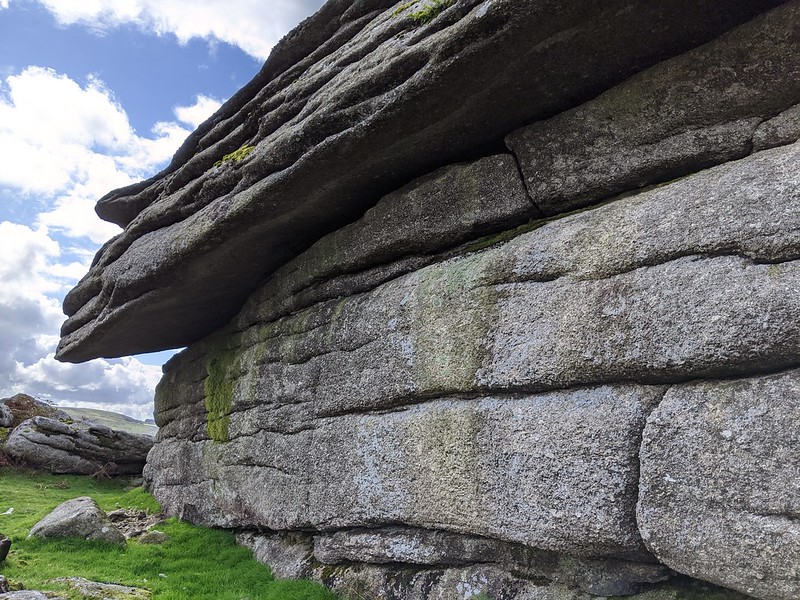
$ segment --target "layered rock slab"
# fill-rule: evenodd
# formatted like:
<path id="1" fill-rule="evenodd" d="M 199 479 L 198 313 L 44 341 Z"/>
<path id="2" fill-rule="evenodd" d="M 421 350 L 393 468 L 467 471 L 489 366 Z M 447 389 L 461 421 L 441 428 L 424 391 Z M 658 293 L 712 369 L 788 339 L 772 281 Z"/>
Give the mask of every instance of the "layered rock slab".
<path id="1" fill-rule="evenodd" d="M 633 518 L 638 470 L 638 436 L 647 413 L 655 406 L 662 389 L 620 386 L 515 398 L 486 398 L 478 400 L 440 400 L 381 415 L 345 416 L 314 421 L 308 430 L 287 435 L 265 431 L 237 437 L 223 444 L 172 439 L 161 442 L 147 464 L 148 478 L 166 512 L 227 527 L 265 526 L 274 529 L 331 529 L 394 523 L 478 534 L 575 555 L 638 558 L 645 556 Z"/>
<path id="2" fill-rule="evenodd" d="M 229 330 L 186 351 L 169 369 L 157 398 L 157 419 L 167 429 L 164 436 L 201 436 L 205 417 L 203 382 L 213 361 L 221 380 L 231 382 L 232 431 L 256 432 L 267 422 L 275 430 L 294 430 L 313 418 L 360 410 L 385 408 L 436 395 L 510 389 L 540 390 L 622 380 L 661 383 L 689 377 L 740 373 L 750 369 L 792 366 L 797 359 L 797 262 L 800 239 L 800 177 L 795 167 L 800 156 L 798 144 L 753 155 L 645 193 L 549 223 L 489 249 L 441 262 L 351 297 L 324 302 L 276 321 L 274 307 L 283 303 L 281 280 L 268 281 L 253 297 Z M 380 237 L 379 229 L 361 233 Z"/>
<path id="3" fill-rule="evenodd" d="M 116 430 L 90 422 L 78 422 L 70 423 L 44 417 L 37 416 L 22 423 L 11 432 L 3 449 L 9 455 L 29 465 L 52 473 L 92 475 L 100 472 L 108 476 L 141 474 L 147 455 L 154 442 L 153 437 Z"/>
<path id="4" fill-rule="evenodd" d="M 675 570 L 767 600 L 788 600 L 800 597 L 800 452 L 800 371 L 795 370 L 775 375 L 723 382 L 702 382 L 671 388 L 657 409 L 648 418 L 642 441 L 640 497 L 637 512 L 639 527 L 647 547 L 663 562 Z"/>
<path id="5" fill-rule="evenodd" d="M 402 524 L 510 541 L 567 555 L 646 559 L 632 509 L 638 490 L 638 451 L 645 417 L 660 401 L 663 384 L 709 375 L 729 375 L 798 364 L 797 314 L 800 310 L 800 221 L 797 165 L 800 144 L 761 153 L 607 205 L 547 223 L 535 223 L 511 240 L 445 260 L 342 300 L 326 301 L 276 320 L 275 306 L 291 293 L 273 279 L 256 293 L 231 327 L 173 358 L 157 393 L 157 418 L 162 430 L 146 473 L 150 486 L 169 511 L 208 525 L 325 531 Z M 532 391 L 600 383 L 610 385 L 536 394 Z M 634 379 L 643 386 L 611 384 Z"/>
<path id="6" fill-rule="evenodd" d="M 746 596 L 697 581 L 675 578 L 659 584 L 667 575 L 663 566 L 652 564 L 578 560 L 490 540 L 426 530 L 393 530 L 360 530 L 333 534 L 344 542 L 334 551 L 346 556 L 349 550 L 363 552 L 354 562 L 344 562 L 336 565 L 320 563 L 317 559 L 332 556 L 318 550 L 331 536 L 312 536 L 306 533 L 266 533 L 245 532 L 237 535 L 237 542 L 253 550 L 256 559 L 271 566 L 277 577 L 317 579 L 348 600 L 363 598 L 383 598 L 387 600 L 427 600 L 431 598 L 468 600 L 482 594 L 491 598 L 513 598 L 519 600 L 589 600 L 624 595 L 634 600 L 747 600 Z M 467 550 L 461 557 L 447 556 L 448 550 Z M 398 551 L 403 553 L 403 564 L 388 559 L 398 556 Z M 368 547 L 359 546 L 359 541 L 371 540 Z"/>
<path id="7" fill-rule="evenodd" d="M 635 76 L 593 100 L 551 118 L 513 132 L 506 141 L 519 160 L 532 201 L 547 214 L 558 214 L 634 188 L 673 179 L 702 168 L 745 157 L 754 146 L 758 149 L 798 140 L 797 109 L 786 111 L 800 99 L 800 3 L 791 2 L 752 21 L 695 50 L 662 63 Z M 760 124 L 781 113 L 780 117 L 756 132 Z"/>
<path id="8" fill-rule="evenodd" d="M 89 274 L 64 301 L 68 319 L 57 355 L 63 360 L 80 361 L 99 356 L 116 356 L 185 345 L 216 329 L 233 316 L 260 280 L 323 235 L 360 215 L 386 191 L 431 168 L 473 154 L 519 125 L 561 110 L 614 84 L 637 70 L 703 42 L 773 6 L 776 1 L 726 3 L 724 11 L 714 2 L 578 2 L 553 8 L 548 2 L 470 0 L 456 3 L 423 28 L 415 28 L 409 12 L 384 2 L 367 3 L 348 13 L 340 2 L 338 43 L 328 44 L 322 55 L 309 54 L 301 69 L 283 71 L 249 99 L 237 98 L 241 109 L 231 116 L 225 107 L 210 123 L 206 136 L 190 141 L 195 154 L 179 151 L 180 163 L 142 189 L 129 190 L 136 198 L 114 195 L 106 204 L 126 204 L 117 221 L 128 224 L 124 233 L 101 250 Z M 257 148 L 246 160 L 213 165 L 226 154 L 248 144 Z M 325 184 L 309 185 L 310 178 Z"/>

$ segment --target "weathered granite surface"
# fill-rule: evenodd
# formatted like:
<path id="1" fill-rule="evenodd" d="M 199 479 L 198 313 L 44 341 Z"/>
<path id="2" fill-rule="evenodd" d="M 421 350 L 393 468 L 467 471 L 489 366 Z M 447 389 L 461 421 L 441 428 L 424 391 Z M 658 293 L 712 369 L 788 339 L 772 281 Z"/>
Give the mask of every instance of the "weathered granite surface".
<path id="1" fill-rule="evenodd" d="M 33 467 L 53 473 L 65 473 L 91 475 L 101 472 L 108 476 L 138 474 L 142 472 L 148 453 L 155 441 L 152 437 L 112 429 L 108 427 L 90 422 L 65 422 L 45 417 L 37 416 L 22 423 L 11 432 L 3 448 L 7 454 Z"/>
<path id="2" fill-rule="evenodd" d="M 60 357 L 71 361 L 192 343 L 167 364 L 155 397 L 159 435 L 145 468 L 146 483 L 169 513 L 203 524 L 230 528 L 281 576 L 318 578 L 347 599 L 466 600 L 482 593 L 502 600 L 583 600 L 628 595 L 641 600 L 784 599 L 800 597 L 798 385 L 800 362 L 800 66 L 800 1 L 755 3 L 456 0 L 425 25 L 414 23 L 413 12 L 432 3 L 332 2 L 283 42 L 257 78 L 192 135 L 163 174 L 101 199 L 99 213 L 127 228 L 100 252 L 89 274 L 69 296 Z M 241 161 L 222 156 L 254 146 Z"/>
<path id="3" fill-rule="evenodd" d="M 724 382 L 699 382 L 670 389 L 656 411 L 649 416 L 642 443 L 640 497 L 637 514 L 640 531 L 649 549 L 664 563 L 679 571 L 759 597 L 786 600 L 797 599 L 800 579 L 800 456 L 800 374 L 797 370 L 769 376 Z"/>
<path id="4" fill-rule="evenodd" d="M 547 215 L 564 212 L 643 185 L 667 181 L 705 167 L 744 157 L 752 151 L 754 134 L 759 124 L 795 104 L 800 96 L 800 5 L 791 2 L 695 50 L 657 65 L 583 105 L 517 131 L 506 139 L 518 158 L 532 199 Z M 769 128 L 758 133 L 758 149 L 770 145 L 760 140 L 789 125 L 788 114 Z"/>
<path id="5" fill-rule="evenodd" d="M 332 1 L 321 16 L 289 38 L 261 77 L 217 113 L 179 151 L 173 164 L 160 177 L 109 195 L 99 205 L 100 215 L 127 226 L 124 232 L 101 249 L 89 273 L 65 299 L 66 321 L 57 355 L 63 360 L 81 361 L 100 356 L 116 356 L 187 345 L 225 324 L 263 278 L 322 236 L 359 216 L 385 193 L 437 166 L 485 152 L 514 128 L 573 106 L 639 70 L 704 42 L 774 6 L 780 0 L 731 0 L 721 9 L 717 1 L 610 0 L 554 3 L 541 0 L 460 0 L 421 27 L 411 17 L 417 5 L 373 0 L 354 3 Z M 214 163 L 244 145 L 256 147 L 245 160 Z"/>
<path id="6" fill-rule="evenodd" d="M 342 300 L 324 301 L 276 320 L 269 320 L 287 296 L 278 274 L 257 292 L 229 328 L 173 358 L 156 395 L 160 440 L 150 455 L 145 476 L 167 510 L 191 520 L 228 527 L 326 531 L 314 548 L 322 548 L 342 530 L 403 525 L 516 543 L 568 557 L 608 561 L 626 559 L 642 566 L 655 559 L 643 549 L 633 505 L 642 502 L 639 467 L 644 418 L 659 406 L 664 393 L 679 393 L 687 379 L 738 375 L 794 366 L 800 362 L 800 273 L 797 260 L 800 237 L 799 144 L 769 150 L 603 206 L 517 231 L 516 237 L 433 264 Z M 800 582 L 782 563 L 773 567 L 795 592 Z M 606 585 L 619 590 L 627 578 L 613 569 Z M 540 567 L 537 576 L 556 582 L 564 580 Z M 702 577 L 741 590 L 725 578 Z M 349 564 L 344 543 L 338 545 L 343 564 Z"/>

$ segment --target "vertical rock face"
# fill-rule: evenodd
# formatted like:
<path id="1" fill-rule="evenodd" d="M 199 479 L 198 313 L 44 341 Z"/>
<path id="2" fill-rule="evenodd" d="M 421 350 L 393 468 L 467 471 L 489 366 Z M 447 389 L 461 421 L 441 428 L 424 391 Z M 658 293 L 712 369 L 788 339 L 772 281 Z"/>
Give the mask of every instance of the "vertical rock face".
<path id="1" fill-rule="evenodd" d="M 800 485 L 797 454 L 800 447 L 800 371 L 789 371 L 781 374 L 717 384 L 701 382 L 671 389 L 655 412 L 650 415 L 644 433 L 641 458 L 642 467 L 638 521 L 645 543 L 659 559 L 674 569 L 714 582 L 723 583 L 754 596 L 787 599 L 796 598 L 800 573 Z"/>
<path id="2" fill-rule="evenodd" d="M 98 211 L 127 229 L 101 251 L 91 271 L 69 297 L 60 357 L 73 360 L 193 342 L 167 364 L 155 398 L 159 434 L 145 470 L 148 485 L 169 512 L 199 523 L 238 529 L 241 541 L 284 576 L 318 578 L 347 598 L 570 599 L 627 595 L 647 600 L 686 598 L 787 600 L 800 597 L 800 444 L 797 408 L 800 389 L 800 127 L 800 3 L 571 3 L 421 0 L 414 3 L 332 2 L 284 42 L 257 79 L 192 136 L 165 174 L 102 199 Z M 240 163 L 222 155 L 255 147 Z"/>

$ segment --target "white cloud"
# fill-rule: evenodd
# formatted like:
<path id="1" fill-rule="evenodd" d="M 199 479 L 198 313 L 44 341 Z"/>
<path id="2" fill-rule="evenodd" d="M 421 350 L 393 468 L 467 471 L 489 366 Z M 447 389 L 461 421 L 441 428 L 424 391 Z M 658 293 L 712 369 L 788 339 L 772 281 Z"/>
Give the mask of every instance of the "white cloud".
<path id="1" fill-rule="evenodd" d="M 161 375 L 161 367 L 143 364 L 135 358 L 111 360 L 100 359 L 81 364 L 62 364 L 53 359 L 58 339 L 58 329 L 63 319 L 58 295 L 74 284 L 74 273 L 85 273 L 89 265 L 59 264 L 61 251 L 58 243 L 48 236 L 44 227 L 34 228 L 7 222 L 0 222 L 0 310 L 0 397 L 20 392 L 67 405 L 81 404 L 86 406 L 120 411 L 141 418 L 148 418 L 152 410 L 153 390 Z"/>
<path id="2" fill-rule="evenodd" d="M 175 114 L 178 120 L 192 127 L 193 129 L 197 127 L 215 112 L 219 109 L 222 103 L 216 99 L 202 95 L 197 95 L 195 105 L 184 107 L 176 107 Z"/>
<path id="3" fill-rule="evenodd" d="M 155 386 L 161 375 L 160 367 L 144 364 L 135 358 L 92 361 L 76 365 L 59 363 L 53 358 L 63 317 L 61 307 L 63 296 L 88 269 L 91 256 L 104 241 L 120 229 L 100 220 L 92 210 L 97 199 L 109 190 L 154 174 L 172 155 L 191 130 L 175 122 L 156 123 L 150 137 L 139 136 L 130 125 L 127 115 L 100 80 L 90 78 L 84 86 L 49 69 L 30 67 L 18 75 L 8 76 L 0 89 L 0 187 L 45 206 L 31 225 L 0 221 L 0 396 L 22 392 L 62 404 L 81 405 L 124 412 L 141 418 L 149 416 Z M 200 94 L 190 106 L 175 108 L 176 117 L 193 126 L 193 120 L 202 119 L 220 103 Z M 64 248 L 58 240 L 69 240 Z"/>
<path id="4" fill-rule="evenodd" d="M 8 8 L 9 4 L 9 0 L 0 0 L 0 9 L 3 9 Z"/>
<path id="5" fill-rule="evenodd" d="M 274 44 L 291 28 L 306 16 L 320 7 L 324 0 L 240 0 L 234 2 L 221 2 L 217 0 L 37 0 L 44 5 L 62 25 L 83 24 L 95 30 L 102 31 L 130 23 L 144 30 L 161 35 L 174 34 L 182 44 L 193 38 L 222 41 L 237 46 L 255 58 L 265 59 Z"/>
<path id="6" fill-rule="evenodd" d="M 175 122 L 156 122 L 150 137 L 139 136 L 131 127 L 127 114 L 100 80 L 92 78 L 83 86 L 68 77 L 40 67 L 29 67 L 19 74 L 7 77 L 0 103 L 0 186 L 15 188 L 27 195 L 47 195 L 55 199 L 50 210 L 40 215 L 39 224 L 62 230 L 71 237 L 86 237 L 99 244 L 119 231 L 116 226 L 102 221 L 95 215 L 93 208 L 96 200 L 108 191 L 147 177 L 168 160 L 191 130 Z M 213 99 L 198 94 L 193 105 L 174 108 L 177 118 L 194 126 L 194 120 L 209 116 L 221 104 Z"/>

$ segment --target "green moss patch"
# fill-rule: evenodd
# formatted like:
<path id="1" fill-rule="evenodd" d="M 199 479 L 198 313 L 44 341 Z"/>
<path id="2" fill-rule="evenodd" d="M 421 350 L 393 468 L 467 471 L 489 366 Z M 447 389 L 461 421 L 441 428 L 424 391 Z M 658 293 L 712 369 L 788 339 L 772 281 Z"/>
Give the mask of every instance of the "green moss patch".
<path id="1" fill-rule="evenodd" d="M 231 153 L 224 155 L 222 159 L 214 163 L 214 166 L 220 166 L 228 162 L 240 162 L 246 158 L 255 150 L 255 146 L 251 145 L 245 145 Z"/>
<path id="2" fill-rule="evenodd" d="M 455 0 L 423 0 L 421 8 L 409 13 L 408 17 L 417 25 L 423 25 L 431 21 L 444 10 L 455 3 Z M 398 16 L 410 8 L 421 3 L 417 0 L 414 0 L 400 5 L 394 10 L 393 15 Z"/>
<path id="3" fill-rule="evenodd" d="M 229 441 L 229 422 L 233 396 L 233 378 L 231 370 L 235 363 L 236 355 L 233 349 L 210 354 L 207 363 L 207 376 L 204 382 L 204 405 L 207 415 L 207 429 L 209 437 L 215 441 L 220 443 Z"/>

